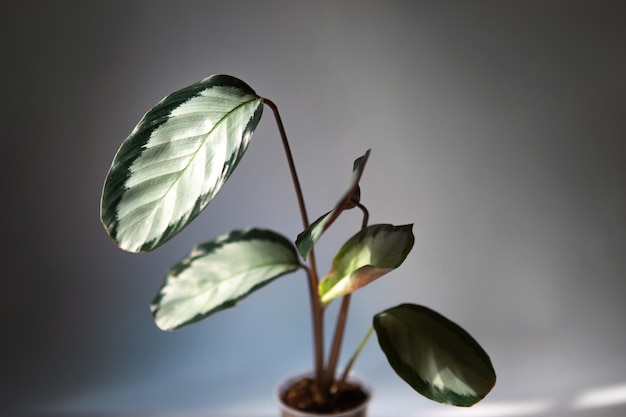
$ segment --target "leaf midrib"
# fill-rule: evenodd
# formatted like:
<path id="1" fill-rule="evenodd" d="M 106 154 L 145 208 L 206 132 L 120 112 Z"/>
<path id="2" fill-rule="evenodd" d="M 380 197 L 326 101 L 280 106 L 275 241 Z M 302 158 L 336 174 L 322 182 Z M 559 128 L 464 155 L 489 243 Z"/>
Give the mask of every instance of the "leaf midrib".
<path id="1" fill-rule="evenodd" d="M 283 270 L 280 274 L 261 280 L 256 280 L 255 284 L 252 288 L 257 285 L 261 283 L 270 279 L 275 279 L 276 277 L 291 271 L 295 271 L 300 265 L 296 263 L 292 264 L 284 262 L 273 263 L 268 262 L 266 263 L 256 265 L 251 269 L 246 272 L 241 272 L 231 276 L 225 280 L 219 282 L 218 286 L 225 282 L 232 280 L 252 271 L 257 269 L 269 267 L 278 267 L 283 266 Z M 204 295 L 206 291 L 201 292 L 184 299 L 195 299 Z M 246 292 L 242 292 L 237 295 L 246 294 Z M 292 269 L 286 268 L 287 266 L 292 267 Z M 230 300 L 232 297 L 227 299 Z"/>
<path id="2" fill-rule="evenodd" d="M 162 202 L 165 197 L 179 181 L 182 173 L 186 171 L 202 148 L 206 145 L 207 139 L 216 128 L 218 126 L 231 114 L 235 112 L 243 106 L 248 104 L 253 101 L 261 99 L 257 96 L 256 98 L 243 102 L 228 112 L 215 123 L 212 129 L 206 134 L 204 139 L 198 149 L 192 153 L 188 163 L 175 175 L 175 179 L 161 196 L 157 199 L 136 208 L 135 209 L 152 203 L 153 207 L 149 212 L 144 215 L 144 219 L 152 215 L 156 209 Z M 142 242 L 140 249 L 148 242 Z M 134 225 L 141 220 L 129 224 Z M 121 222 L 121 219 L 117 220 Z M 152 137 L 152 133 L 150 137 Z M 162 236 L 158 239 L 162 238 Z"/>

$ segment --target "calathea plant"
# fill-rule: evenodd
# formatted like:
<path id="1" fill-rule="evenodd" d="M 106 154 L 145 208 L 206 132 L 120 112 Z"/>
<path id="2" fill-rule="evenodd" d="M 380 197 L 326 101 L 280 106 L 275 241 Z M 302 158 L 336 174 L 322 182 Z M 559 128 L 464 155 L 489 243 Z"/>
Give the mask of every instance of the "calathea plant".
<path id="1" fill-rule="evenodd" d="M 352 176 L 346 191 L 330 211 L 310 223 L 284 127 L 276 105 L 271 101 L 258 95 L 244 82 L 228 75 L 213 75 L 169 95 L 147 112 L 118 150 L 106 178 L 101 199 L 101 219 L 106 230 L 120 248 L 130 252 L 151 251 L 167 242 L 194 220 L 216 195 L 240 161 L 266 106 L 273 112 L 284 147 L 299 206 L 304 230 L 294 241 L 274 231 L 257 228 L 236 230 L 199 245 L 169 271 L 151 306 L 153 318 L 159 328 L 169 331 L 197 322 L 219 311 L 233 306 L 253 292 L 286 274 L 304 270 L 308 282 L 313 328 L 314 356 L 310 391 L 314 410 L 327 410 L 336 392 L 340 391 L 356 357 L 373 330 L 391 366 L 399 376 L 418 392 L 435 401 L 460 406 L 470 406 L 481 400 L 493 387 L 496 377 L 489 357 L 469 334 L 450 320 L 423 306 L 403 304 L 375 314 L 372 326 L 341 375 L 336 370 L 352 293 L 400 266 L 414 245 L 412 225 L 368 224 L 368 211 L 360 199 L 359 182 L 370 154 L 366 152 L 354 162 Z M 338 251 L 327 274 L 320 278 L 316 265 L 314 247 L 323 234 L 343 212 L 355 209 L 362 213 L 362 226 Z M 335 298 L 340 298 L 333 339 L 327 346 L 323 340 L 326 308 Z"/>

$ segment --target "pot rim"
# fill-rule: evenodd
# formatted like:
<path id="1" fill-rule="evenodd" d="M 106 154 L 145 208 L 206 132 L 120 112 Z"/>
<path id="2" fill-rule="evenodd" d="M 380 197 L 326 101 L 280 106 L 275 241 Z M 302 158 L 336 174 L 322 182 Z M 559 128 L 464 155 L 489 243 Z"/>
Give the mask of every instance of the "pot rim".
<path id="1" fill-rule="evenodd" d="M 281 408 L 298 417 L 309 417 L 313 416 L 328 417 L 347 417 L 352 415 L 360 410 L 366 409 L 372 398 L 372 391 L 370 385 L 359 375 L 351 371 L 348 376 L 347 380 L 351 382 L 357 383 L 366 395 L 366 399 L 356 407 L 339 413 L 318 413 L 302 411 L 291 407 L 282 401 L 282 393 L 294 382 L 305 377 L 313 377 L 313 371 L 308 370 L 289 374 L 289 376 L 282 378 L 280 383 L 274 388 L 275 396 Z"/>

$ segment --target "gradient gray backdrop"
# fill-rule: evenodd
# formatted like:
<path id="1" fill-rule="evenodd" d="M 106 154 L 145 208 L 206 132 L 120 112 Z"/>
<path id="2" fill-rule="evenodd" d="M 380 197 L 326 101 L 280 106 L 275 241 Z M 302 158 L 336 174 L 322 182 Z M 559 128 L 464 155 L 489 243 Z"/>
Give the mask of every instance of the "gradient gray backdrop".
<path id="1" fill-rule="evenodd" d="M 371 210 L 371 222 L 415 223 L 416 245 L 404 266 L 354 297 L 346 344 L 351 349 L 366 330 L 374 313 L 407 300 L 438 310 L 470 331 L 490 354 L 499 377 L 492 394 L 474 409 L 451 409 L 419 397 L 393 374 L 373 339 L 355 367 L 375 387 L 372 416 L 624 416 L 626 410 L 626 3 L 619 1 L 424 2 L 420 1 L 144 1 L 112 2 L 26 1 L 1 4 L 2 82 L 2 290 L 0 294 L 0 415 L 155 416 L 277 416 L 272 389 L 282 377 L 311 365 L 311 345 L 305 280 L 301 273 L 281 279 L 234 308 L 176 333 L 161 333 L 152 322 L 148 307 L 168 269 L 195 245 L 234 228 L 260 225 L 295 237 L 302 227 L 272 114 L 267 111 L 238 170 L 208 209 L 184 233 L 153 253 L 135 256 L 118 250 L 101 227 L 98 214 L 101 186 L 115 151 L 147 109 L 169 93 L 217 72 L 237 76 L 279 105 L 292 145 L 312 218 L 331 208 L 349 180 L 353 160 L 372 147 L 372 154 L 361 184 L 363 201 Z M 353 214 L 321 241 L 320 270 L 326 270 L 336 249 L 361 221 Z"/>

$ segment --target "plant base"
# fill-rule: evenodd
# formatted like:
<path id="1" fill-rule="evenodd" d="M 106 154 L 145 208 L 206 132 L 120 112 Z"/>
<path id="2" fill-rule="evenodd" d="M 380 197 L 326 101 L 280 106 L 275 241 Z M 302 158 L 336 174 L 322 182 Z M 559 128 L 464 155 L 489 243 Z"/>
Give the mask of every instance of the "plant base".
<path id="1" fill-rule="evenodd" d="M 310 375 L 306 374 L 292 378 L 282 385 L 278 393 L 282 409 L 282 417 L 305 417 L 322 416 L 345 417 L 365 417 L 370 395 L 369 390 L 358 380 L 350 379 L 344 384 L 333 391 L 327 404 L 321 405 L 314 400 L 314 383 Z"/>

